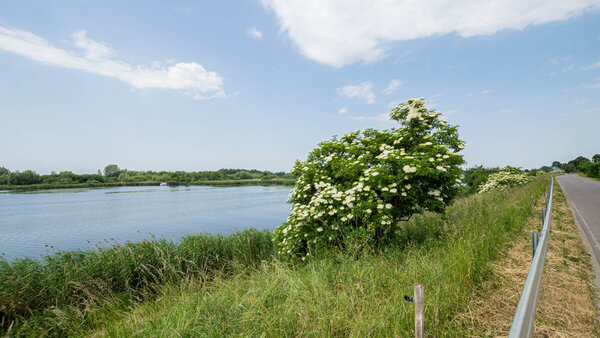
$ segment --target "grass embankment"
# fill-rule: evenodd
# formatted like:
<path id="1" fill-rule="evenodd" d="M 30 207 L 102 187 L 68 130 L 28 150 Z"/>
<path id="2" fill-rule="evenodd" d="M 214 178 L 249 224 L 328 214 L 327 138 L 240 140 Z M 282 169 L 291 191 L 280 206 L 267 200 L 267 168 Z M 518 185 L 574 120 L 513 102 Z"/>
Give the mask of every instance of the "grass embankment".
<path id="1" fill-rule="evenodd" d="M 551 227 L 549 244 L 538 302 L 538 307 L 533 335 L 543 337 L 600 337 L 600 318 L 598 309 L 595 305 L 597 290 L 592 281 L 590 256 L 580 238 L 575 220 L 560 186 L 555 182 L 554 188 Z M 508 243 L 501 258 L 493 264 L 493 275 L 478 288 L 477 294 L 473 296 L 463 314 L 459 316 L 464 325 L 469 331 L 469 336 L 507 336 L 512 322 L 505 319 L 513 317 L 531 264 L 531 251 L 530 232 L 541 232 L 541 218 L 538 212 L 543 207 L 543 197 L 536 201 L 535 216 L 530 218 L 514 242 Z"/>
<path id="2" fill-rule="evenodd" d="M 589 176 L 584 173 L 579 172 L 578 174 L 577 172 L 578 176 L 585 178 L 591 179 L 593 180 L 600 181 L 600 178 L 596 177 Z"/>
<path id="3" fill-rule="evenodd" d="M 120 245 L 116 244 L 109 248 L 100 247 L 94 251 L 83 251 L 61 252 L 45 257 L 41 262 L 33 259 L 21 259 L 14 262 L 0 261 L 0 322 L 5 330 L 16 320 L 15 333 L 26 332 L 31 335 L 35 332 L 62 335 L 70 332 L 68 327 L 48 327 L 47 318 L 60 319 L 86 320 L 88 311 L 98 310 L 105 306 L 106 301 L 123 306 L 147 299 L 156 293 L 160 285 L 177 283 L 184 278 L 192 276 L 200 281 L 210 279 L 216 274 L 227 273 L 240 266 L 248 267 L 259 266 L 262 261 L 271 259 L 273 250 L 270 231 L 247 230 L 227 237 L 221 236 L 197 235 L 184 237 L 178 245 L 163 239 Z"/>
<path id="4" fill-rule="evenodd" d="M 45 184 L 23 185 L 0 185 L 0 190 L 30 191 L 35 190 L 65 189 L 86 188 L 104 188 L 126 186 L 157 186 L 161 184 L 161 182 L 155 181 L 150 181 L 146 182 L 118 182 L 96 183 L 66 184 Z M 296 183 L 294 179 L 269 179 L 265 180 L 261 179 L 246 179 L 242 180 L 222 180 L 198 181 L 182 183 L 178 182 L 169 182 L 169 185 L 175 186 L 182 185 L 217 186 L 230 186 L 271 185 L 292 186 Z"/>
<path id="5" fill-rule="evenodd" d="M 41 268 L 34 284 L 29 269 L 36 269 L 36 263 L 30 262 L 15 270 L 15 264 L 9 265 L 19 276 L 9 293 L 1 294 L 19 306 L 29 298 L 29 292 L 50 300 L 32 310 L 18 313 L 16 322 L 10 329 L 10 334 L 101 335 L 126 335 L 141 334 L 147 336 L 182 335 L 195 336 L 249 335 L 286 336 L 310 335 L 333 336 L 363 336 L 382 323 L 372 334 L 376 336 L 411 336 L 413 328 L 413 304 L 404 301 L 404 295 L 412 295 L 414 282 L 425 284 L 427 334 L 431 336 L 458 336 L 469 331 L 454 317 L 463 311 L 476 287 L 491 276 L 491 264 L 498 256 L 505 243 L 519 233 L 530 215 L 530 194 L 541 196 L 542 177 L 522 188 L 459 199 L 443 215 L 431 214 L 416 216 L 398 231 L 396 245 L 383 252 L 353 256 L 336 253 L 324 254 L 297 265 L 286 263 L 262 254 L 251 260 L 233 261 L 225 272 L 218 267 L 212 269 L 209 278 L 198 268 L 180 270 L 179 266 L 203 266 L 199 263 L 187 265 L 184 259 L 175 258 L 175 265 L 150 243 L 140 244 L 147 256 L 128 253 L 129 249 L 120 248 L 119 255 L 109 256 L 88 254 L 99 261 L 107 259 L 105 268 L 113 272 L 106 274 L 99 265 L 98 277 L 89 280 L 86 274 L 66 274 L 73 279 L 43 277 L 47 275 L 59 275 L 81 263 L 68 263 L 68 254 L 53 269 Z M 123 283 L 133 274 L 161 268 L 169 274 L 170 278 L 154 278 L 155 273 L 147 273 L 143 283 Z M 86 295 L 105 283 L 117 283 L 122 286 L 102 297 Z M 77 290 L 55 304 L 56 290 L 67 289 L 74 285 Z M 194 253 L 207 257 L 207 261 L 218 260 L 198 247 Z M 121 271 L 119 259 L 132 260 L 127 269 Z M 8 275 L 2 274 L 0 283 L 7 284 Z M 244 249 L 241 243 L 238 254 L 244 256 Z"/>
<path id="6" fill-rule="evenodd" d="M 256 179 L 254 180 L 222 180 L 202 181 L 198 181 L 190 183 L 190 185 L 216 186 L 236 186 L 259 185 L 271 185 L 292 186 L 296 183 L 294 179 L 270 179 L 268 180 Z"/>
<path id="7" fill-rule="evenodd" d="M 28 191 L 37 190 L 64 189 L 91 188 L 113 187 L 128 186 L 156 186 L 160 185 L 160 182 L 109 182 L 105 183 L 89 183 L 67 184 L 44 184 L 22 185 L 0 185 L 0 190 Z"/>

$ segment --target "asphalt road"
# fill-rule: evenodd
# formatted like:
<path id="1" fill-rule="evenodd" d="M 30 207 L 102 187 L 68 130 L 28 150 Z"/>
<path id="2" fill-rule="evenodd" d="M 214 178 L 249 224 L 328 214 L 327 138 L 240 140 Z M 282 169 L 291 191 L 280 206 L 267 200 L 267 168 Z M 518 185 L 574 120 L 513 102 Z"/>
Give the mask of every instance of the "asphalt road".
<path id="1" fill-rule="evenodd" d="M 600 181 L 597 181 L 580 177 L 574 174 L 556 176 L 557 180 L 564 193 L 575 216 L 588 241 L 588 249 L 591 250 L 592 258 L 596 263 L 600 264 Z"/>

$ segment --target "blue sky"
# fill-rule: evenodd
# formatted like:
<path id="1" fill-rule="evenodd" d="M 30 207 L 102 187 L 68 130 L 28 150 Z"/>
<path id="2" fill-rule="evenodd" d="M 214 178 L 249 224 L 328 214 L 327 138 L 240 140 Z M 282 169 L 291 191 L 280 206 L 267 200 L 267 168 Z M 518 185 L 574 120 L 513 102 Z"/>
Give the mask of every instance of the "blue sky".
<path id="1" fill-rule="evenodd" d="M 15 170 L 94 172 L 112 162 L 130 170 L 210 170 L 222 168 L 250 168 L 289 172 L 296 159 L 302 160 L 317 142 L 358 129 L 394 127 L 386 117 L 392 106 L 411 97 L 425 97 L 426 105 L 443 113 L 467 143 L 464 153 L 468 165 L 539 167 L 555 160 L 564 162 L 580 155 L 590 157 L 600 150 L 600 0 L 552 1 L 401 1 L 271 0 L 257 1 L 64 1 L 0 1 L 0 166 Z"/>

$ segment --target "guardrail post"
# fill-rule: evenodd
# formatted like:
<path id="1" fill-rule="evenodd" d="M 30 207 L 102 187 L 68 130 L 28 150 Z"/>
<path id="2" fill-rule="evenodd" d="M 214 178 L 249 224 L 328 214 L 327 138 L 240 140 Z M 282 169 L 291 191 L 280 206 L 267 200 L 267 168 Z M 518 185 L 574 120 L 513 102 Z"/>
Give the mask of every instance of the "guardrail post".
<path id="1" fill-rule="evenodd" d="M 531 232 L 531 236 L 532 254 L 532 260 L 535 255 L 539 241 L 539 235 L 541 235 L 537 232 Z"/>
<path id="2" fill-rule="evenodd" d="M 545 215 L 546 212 L 545 208 L 542 208 L 541 212 L 542 220 L 542 227 L 544 223 Z"/>
<path id="3" fill-rule="evenodd" d="M 414 284 L 414 292 L 415 314 L 415 338 L 425 338 L 424 329 L 424 293 L 422 284 Z"/>

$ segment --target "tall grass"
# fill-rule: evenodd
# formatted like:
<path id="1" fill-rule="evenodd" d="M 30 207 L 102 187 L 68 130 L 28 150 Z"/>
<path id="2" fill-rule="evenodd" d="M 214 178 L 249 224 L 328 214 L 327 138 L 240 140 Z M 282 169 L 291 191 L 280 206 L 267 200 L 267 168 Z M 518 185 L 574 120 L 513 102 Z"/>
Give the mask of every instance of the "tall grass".
<path id="1" fill-rule="evenodd" d="M 383 251 L 350 255 L 334 251 L 321 253 L 300 264 L 270 259 L 272 250 L 270 232 L 246 232 L 229 238 L 200 236 L 186 239 L 178 245 L 162 241 L 131 244 L 97 252 L 65 253 L 51 257 L 40 263 L 24 260 L 12 264 L 4 263 L 0 272 L 0 295 L 2 302 L 3 316 L 18 320 L 9 333 L 20 335 L 78 335 L 91 334 L 118 336 L 141 334 L 147 336 L 255 336 L 362 336 L 372 331 L 373 336 L 409 336 L 414 328 L 413 304 L 404 301 L 404 295 L 412 295 L 414 282 L 425 284 L 425 309 L 428 336 L 460 336 L 467 331 L 454 318 L 474 295 L 479 284 L 490 276 L 490 263 L 521 229 L 531 214 L 529 195 L 541 196 L 541 182 L 548 177 L 540 177 L 528 186 L 459 199 L 442 214 L 427 214 L 416 216 L 397 231 L 394 244 Z M 150 300 L 125 297 L 120 292 L 129 295 L 139 293 L 159 296 Z M 89 306 L 86 302 L 99 296 L 107 296 Z M 85 311 L 77 310 L 72 304 L 83 304 Z"/>
<path id="2" fill-rule="evenodd" d="M 247 230 L 226 237 L 219 235 L 199 235 L 187 236 L 178 244 L 163 239 L 118 245 L 107 248 L 101 247 L 94 251 L 83 251 L 61 252 L 45 257 L 42 261 L 26 258 L 10 263 L 4 260 L 0 262 L 0 321 L 5 327 L 18 318 L 24 318 L 51 307 L 81 306 L 125 292 L 140 297 L 153 294 L 158 285 L 175 282 L 186 276 L 196 276 L 200 278 L 209 278 L 214 271 L 228 271 L 235 265 L 256 266 L 263 260 L 270 259 L 273 251 L 270 231 Z"/>

